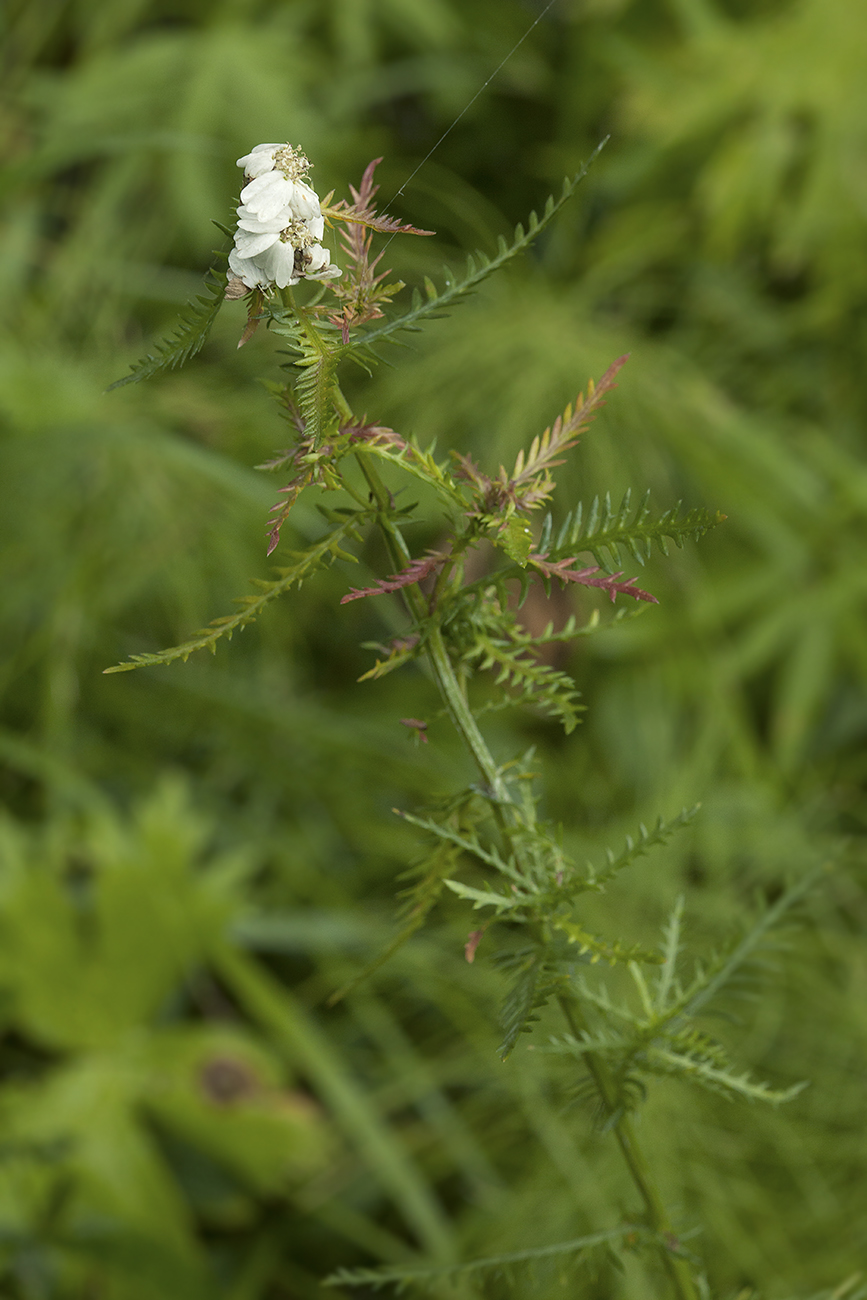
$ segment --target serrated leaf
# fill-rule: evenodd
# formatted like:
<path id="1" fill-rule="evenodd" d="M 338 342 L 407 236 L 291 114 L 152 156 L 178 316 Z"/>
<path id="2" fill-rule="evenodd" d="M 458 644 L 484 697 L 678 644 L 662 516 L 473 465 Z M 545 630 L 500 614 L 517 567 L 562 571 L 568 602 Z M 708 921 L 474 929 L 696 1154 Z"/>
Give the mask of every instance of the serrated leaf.
<path id="1" fill-rule="evenodd" d="M 169 664 L 179 659 L 185 661 L 196 651 L 207 648 L 215 654 L 217 641 L 225 637 L 230 639 L 235 631 L 239 631 L 254 621 L 268 604 L 301 583 L 319 569 L 327 566 L 337 557 L 352 559 L 356 558 L 341 549 L 339 542 L 358 527 L 359 519 L 356 515 L 303 551 L 294 554 L 292 563 L 278 570 L 280 575 L 276 581 L 253 580 L 260 589 L 260 595 L 241 597 L 237 602 L 240 608 L 233 614 L 217 618 L 188 641 L 174 647 L 156 652 L 132 655 L 130 661 L 102 670 L 107 674 L 130 671 L 136 668 Z"/>
<path id="2" fill-rule="evenodd" d="M 482 254 L 476 254 L 481 263 L 467 271 L 463 278 L 457 279 L 449 268 L 444 268 L 442 273 L 445 289 L 440 291 L 427 277 L 425 281 L 426 297 L 414 295 L 410 310 L 365 335 L 359 334 L 358 340 L 350 343 L 348 353 L 357 348 L 363 348 L 384 340 L 394 341 L 393 336 L 403 330 L 417 328 L 420 321 L 442 315 L 448 307 L 472 294 L 485 279 L 528 248 L 575 192 L 607 140 L 606 137 L 575 176 L 565 180 L 559 199 L 548 198 L 541 221 L 532 214 L 527 232 L 520 223 L 516 228 L 512 244 L 499 248 L 496 258 L 488 259 Z"/>
<path id="3" fill-rule="evenodd" d="M 154 352 L 148 354 L 132 366 L 131 373 L 109 385 L 105 392 L 110 392 L 127 384 L 140 382 L 165 371 L 177 368 L 197 354 L 204 344 L 212 328 L 224 300 L 226 289 L 226 275 L 213 269 L 208 274 L 205 285 L 207 296 L 198 296 L 194 302 L 189 303 L 173 334 L 156 345 Z"/>
<path id="4" fill-rule="evenodd" d="M 634 945 L 627 948 L 616 942 L 610 943 L 600 939 L 589 932 L 580 924 L 561 917 L 552 917 L 551 922 L 552 928 L 565 934 L 570 944 L 576 944 L 581 954 L 589 953 L 591 961 L 603 959 L 613 965 L 619 962 L 640 961 L 655 964 L 662 964 L 663 958 L 659 952 Z"/>

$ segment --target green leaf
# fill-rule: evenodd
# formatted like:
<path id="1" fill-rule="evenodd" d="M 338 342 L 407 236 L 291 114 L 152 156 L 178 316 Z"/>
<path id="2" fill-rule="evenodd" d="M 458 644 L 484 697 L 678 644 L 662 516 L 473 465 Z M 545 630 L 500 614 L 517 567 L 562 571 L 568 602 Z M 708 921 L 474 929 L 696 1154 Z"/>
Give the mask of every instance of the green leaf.
<path id="1" fill-rule="evenodd" d="M 491 636 L 481 629 L 475 629 L 473 645 L 464 654 L 465 663 L 472 662 L 475 671 L 495 670 L 497 674 L 495 680 L 497 686 L 509 688 L 504 701 L 505 705 L 530 704 L 561 720 L 566 734 L 570 734 L 577 725 L 584 707 L 579 701 L 580 696 L 571 677 L 530 655 L 526 642 L 519 639 L 516 645 L 510 636 Z M 512 628 L 503 628 L 508 634 Z"/>
<path id="2" fill-rule="evenodd" d="M 594 498 L 586 515 L 582 503 L 569 513 L 560 528 L 547 558 L 552 561 L 570 556 L 576 552 L 589 552 L 600 566 L 609 571 L 630 558 L 643 565 L 650 556 L 654 542 L 664 555 L 668 555 L 668 540 L 681 549 L 686 540 L 697 540 L 726 520 L 719 511 L 711 512 L 702 508 L 696 508 L 679 517 L 680 502 L 655 517 L 651 516 L 648 491 L 633 512 L 631 493 L 628 489 L 618 506 L 614 508 L 609 494 Z"/>
<path id="3" fill-rule="evenodd" d="M 500 1022 L 504 1032 L 504 1038 L 498 1049 L 498 1054 L 503 1062 L 510 1056 L 521 1034 L 531 1032 L 532 1026 L 539 1018 L 534 1013 L 545 1005 L 554 985 L 545 965 L 543 952 L 534 947 L 514 955 L 510 954 L 506 960 L 516 971 L 515 977 L 501 1009 Z"/>
<path id="4" fill-rule="evenodd" d="M 279 323 L 272 326 L 272 331 L 287 339 L 295 355 L 291 364 L 298 372 L 293 385 L 294 394 L 299 406 L 305 434 L 314 447 L 318 447 L 327 429 L 336 419 L 333 402 L 335 374 L 343 352 L 336 329 L 327 322 L 320 321 L 315 323 L 311 315 L 300 308 L 296 308 L 294 314 L 276 313 Z"/>
<path id="5" fill-rule="evenodd" d="M 131 383 L 136 383 L 168 370 L 174 369 L 184 364 L 201 350 L 212 328 L 224 300 L 226 289 L 226 275 L 212 268 L 208 273 L 205 284 L 206 296 L 198 296 L 195 301 L 187 305 L 186 314 L 182 315 L 174 332 L 169 337 L 157 344 L 153 353 L 149 353 L 132 366 L 130 374 L 109 385 L 108 392 Z"/>
<path id="6" fill-rule="evenodd" d="M 401 1292 L 409 1285 L 418 1285 L 427 1289 L 430 1284 L 440 1281 L 458 1282 L 463 1276 L 475 1273 L 500 1273 L 508 1270 L 508 1266 L 581 1253 L 599 1246 L 625 1240 L 654 1240 L 647 1229 L 639 1225 L 623 1224 L 616 1229 L 597 1233 L 564 1242 L 529 1248 L 452 1265 L 430 1266 L 387 1266 L 379 1268 L 341 1268 L 324 1279 L 322 1286 L 371 1286 L 376 1290 L 393 1285 Z"/>
<path id="7" fill-rule="evenodd" d="M 304 551 L 294 552 L 292 565 L 279 568 L 279 578 L 273 581 L 254 580 L 260 591 L 259 595 L 239 598 L 237 602 L 240 607 L 235 613 L 216 619 L 186 642 L 162 651 L 132 655 L 130 661 L 102 670 L 107 674 L 124 672 L 143 667 L 169 664 L 179 659 L 185 662 L 195 651 L 206 648 L 215 653 L 217 641 L 225 637 L 231 639 L 233 633 L 255 621 L 266 606 L 320 569 L 326 567 L 336 558 L 355 560 L 353 556 L 341 549 L 340 542 L 355 531 L 367 512 L 358 512 Z"/>
<path id="8" fill-rule="evenodd" d="M 451 306 L 471 295 L 483 281 L 528 249 L 573 195 L 607 141 L 607 136 L 573 178 L 565 178 L 560 198 L 548 197 L 541 219 L 531 211 L 526 231 L 520 223 L 516 228 L 514 240 L 510 246 L 501 239 L 497 255 L 492 258 L 479 251 L 467 258 L 466 275 L 457 281 L 450 270 L 444 269 L 445 288 L 440 292 L 429 278 L 425 280 L 426 296 L 415 293 L 411 310 L 366 334 L 360 333 L 347 347 L 345 355 L 374 349 L 375 345 L 385 340 L 396 341 L 393 336 L 401 331 L 416 331 L 424 320 L 443 316 Z"/>
<path id="9" fill-rule="evenodd" d="M 221 937 L 238 905 L 236 887 L 246 861 L 236 855 L 217 860 L 206 873 L 198 867 L 206 830 L 188 807 L 181 787 L 167 782 L 140 808 L 130 826 L 109 814 L 95 815 L 85 824 L 77 852 L 88 867 L 88 889 L 77 899 L 67 886 L 67 862 L 52 844 L 4 832 L 0 846 L 0 917 L 4 932 L 0 985 L 13 993 L 13 1022 L 20 1033 L 51 1049 L 66 1051 L 105 1048 L 146 1027 L 189 972 L 204 963 L 210 945 Z"/>
<path id="10" fill-rule="evenodd" d="M 498 915 L 513 912 L 522 909 L 525 901 L 500 895 L 488 887 L 482 890 L 452 879 L 445 879 L 444 884 L 462 899 L 473 902 L 474 910 L 484 907 L 494 907 Z M 513 917 L 509 919 L 524 919 Z"/>
<path id="11" fill-rule="evenodd" d="M 499 533 L 492 536 L 491 540 L 501 549 L 516 563 L 525 569 L 533 546 L 533 533 L 528 523 L 520 518 L 512 516 L 506 523 Z"/>
<path id="12" fill-rule="evenodd" d="M 635 945 L 624 947 L 619 941 L 607 942 L 591 934 L 580 924 L 561 917 L 553 917 L 550 922 L 553 929 L 562 932 L 571 944 L 576 944 L 580 955 L 589 954 L 592 962 L 603 959 L 613 965 L 619 962 L 639 961 L 661 965 L 663 958 L 658 952 Z"/>

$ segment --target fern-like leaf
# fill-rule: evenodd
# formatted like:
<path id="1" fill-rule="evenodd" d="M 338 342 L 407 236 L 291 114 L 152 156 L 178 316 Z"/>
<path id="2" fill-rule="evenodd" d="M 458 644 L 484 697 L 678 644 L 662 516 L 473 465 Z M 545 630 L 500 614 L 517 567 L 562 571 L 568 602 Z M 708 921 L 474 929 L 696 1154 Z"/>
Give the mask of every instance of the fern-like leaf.
<path id="1" fill-rule="evenodd" d="M 546 591 L 550 592 L 550 583 L 553 578 L 563 584 L 572 583 L 604 590 L 613 602 L 618 594 L 628 595 L 635 599 L 651 603 L 658 603 L 657 598 L 634 585 L 634 579 L 620 581 L 622 574 L 618 572 L 599 577 L 599 566 L 592 566 L 575 570 L 576 556 L 567 556 L 557 560 L 550 559 L 546 554 L 533 553 L 529 557 L 529 562 L 543 577 Z"/>
<path id="2" fill-rule="evenodd" d="M 538 549 L 542 553 L 549 547 L 551 560 L 560 560 L 575 550 L 592 554 L 597 563 L 608 571 L 628 556 L 644 565 L 655 543 L 664 555 L 668 556 L 668 540 L 680 549 L 686 540 L 697 540 L 726 519 L 723 514 L 697 508 L 678 518 L 680 503 L 655 518 L 651 517 L 648 492 L 633 512 L 631 492 L 627 490 L 618 507 L 614 508 L 609 495 L 594 498 L 586 514 L 581 504 L 568 514 L 552 543 L 553 528 L 549 517 L 545 523 Z"/>
<path id="3" fill-rule="evenodd" d="M 540 634 L 529 633 L 516 623 L 508 628 L 508 644 L 517 652 L 522 651 L 532 653 L 549 645 L 568 642 L 577 638 L 594 634 L 634 616 L 636 611 L 621 607 L 607 623 L 603 624 L 598 610 L 594 609 L 586 623 L 579 625 L 575 616 L 570 616 L 563 628 L 555 631 L 552 622 Z M 524 703 L 531 704 L 537 702 L 532 692 L 525 695 L 515 691 L 513 683 L 513 692 L 502 699 L 488 701 L 473 710 L 477 717 L 485 713 Z M 502 591 L 501 598 L 504 604 L 508 594 Z M 496 574 L 493 580 L 496 586 Z"/>
<path id="4" fill-rule="evenodd" d="M 327 429 L 335 420 L 333 397 L 336 370 L 344 351 L 335 336 L 337 331 L 331 323 L 320 321 L 315 323 L 310 312 L 296 306 L 293 312 L 272 312 L 272 331 L 287 339 L 293 355 L 292 367 L 296 370 L 293 388 L 306 438 L 313 448 L 318 447 Z"/>
<path id="5" fill-rule="evenodd" d="M 570 1033 L 549 1036 L 548 1043 L 535 1049 L 543 1054 L 564 1055 L 580 1059 L 588 1054 L 605 1054 L 622 1056 L 628 1052 L 631 1046 L 631 1041 L 628 1036 L 612 1029 L 591 1032 L 587 1032 L 578 1037 Z"/>
<path id="6" fill-rule="evenodd" d="M 548 197 L 541 219 L 534 211 L 530 215 L 526 229 L 520 224 L 516 227 L 514 239 L 510 245 L 500 238 L 497 256 L 492 258 L 479 251 L 468 257 L 464 276 L 457 280 L 448 268 L 443 273 L 445 288 L 439 291 L 431 280 L 426 279 L 424 296 L 416 289 L 410 310 L 350 342 L 345 355 L 374 349 L 381 342 L 394 340 L 394 336 L 403 331 L 417 331 L 426 320 L 444 315 L 455 304 L 471 295 L 483 281 L 528 249 L 574 194 L 605 141 L 573 178 L 565 179 L 560 198 Z"/>
<path id="7" fill-rule="evenodd" d="M 802 1081 L 786 1089 L 773 1089 L 766 1082 L 753 1080 L 747 1071 L 736 1075 L 718 1045 L 713 1046 L 719 1050 L 708 1049 L 706 1037 L 695 1031 L 689 1043 L 680 1050 L 664 1047 L 650 1046 L 642 1063 L 644 1069 L 654 1073 L 679 1076 L 732 1101 L 738 1099 L 753 1102 L 760 1101 L 773 1106 L 782 1105 L 792 1100 L 809 1085 Z"/>
<path id="8" fill-rule="evenodd" d="M 398 465 L 407 472 L 431 487 L 444 498 L 450 507 L 456 507 L 463 513 L 466 503 L 458 485 L 448 470 L 447 466 L 436 461 L 434 454 L 435 443 L 423 450 L 414 437 L 404 438 L 385 426 L 360 426 L 346 427 L 351 434 L 353 442 L 363 442 L 365 449 L 379 458 Z"/>
<path id="9" fill-rule="evenodd" d="M 647 949 L 639 945 L 624 946 L 618 941 L 611 942 L 601 939 L 587 931 L 581 924 L 560 916 L 554 916 L 550 922 L 552 929 L 562 932 L 570 944 L 576 944 L 580 956 L 589 955 L 589 960 L 595 963 L 601 959 L 607 961 L 612 966 L 619 963 L 640 962 L 660 965 L 663 959 L 661 954 L 654 950 Z"/>
<path id="10" fill-rule="evenodd" d="M 657 978 L 654 1005 L 655 1013 L 660 1014 L 666 1013 L 671 995 L 680 991 L 677 984 L 677 963 L 680 952 L 680 939 L 684 905 L 684 897 L 680 894 L 664 929 L 664 959 Z"/>
<path id="11" fill-rule="evenodd" d="M 362 648 L 375 650 L 386 657 L 377 660 L 373 668 L 369 670 L 358 678 L 359 682 L 378 679 L 418 657 L 422 649 L 422 642 L 417 634 L 395 638 L 388 646 L 377 643 L 362 643 Z"/>
<path id="12" fill-rule="evenodd" d="M 516 971 L 512 985 L 504 1001 L 500 1015 L 500 1023 L 505 1035 L 498 1049 L 499 1057 L 504 1061 L 510 1056 L 521 1034 L 531 1032 L 532 1026 L 539 1018 L 535 1013 L 545 1005 L 554 987 L 554 982 L 546 968 L 543 953 L 537 948 L 529 948 L 500 960 L 501 965 L 507 963 Z"/>
<path id="13" fill-rule="evenodd" d="M 452 844 L 485 865 L 516 880 L 521 878 L 513 861 L 504 859 L 493 846 L 484 846 L 472 830 L 462 831 L 429 817 L 419 817 L 404 811 L 393 810 L 406 821 L 442 840 Z"/>
<path id="14" fill-rule="evenodd" d="M 292 564 L 277 570 L 280 576 L 274 581 L 254 580 L 260 590 L 258 595 L 242 597 L 238 601 L 239 609 L 233 614 L 216 619 L 189 640 L 177 646 L 157 652 L 132 655 L 130 661 L 103 670 L 108 674 L 129 671 L 137 668 L 169 664 L 177 660 L 185 661 L 196 651 L 207 648 L 215 654 L 217 642 L 223 638 L 231 638 L 233 634 L 255 621 L 266 606 L 295 586 L 299 586 L 318 569 L 329 566 L 337 557 L 357 563 L 355 556 L 341 548 L 341 542 L 356 531 L 360 523 L 367 518 L 366 512 L 359 512 L 304 551 L 294 553 Z"/>
<path id="15" fill-rule="evenodd" d="M 484 520 L 490 517 L 500 532 L 512 512 L 534 510 L 551 495 L 555 484 L 550 470 L 563 463 L 564 453 L 572 448 L 593 419 L 607 392 L 616 386 L 616 375 L 628 359 L 628 354 L 619 358 L 611 365 L 597 385 L 589 381 L 586 400 L 580 393 L 574 406 L 570 405 L 542 434 L 534 438 L 527 452 L 520 450 L 511 477 L 502 466 L 497 477 L 492 478 L 482 472 L 468 455 L 451 452 L 459 466 L 458 476 L 470 484 L 476 504 L 473 514 Z"/>
<path id="16" fill-rule="evenodd" d="M 679 1007 L 686 1015 L 695 1016 L 716 997 L 726 986 L 731 984 L 743 966 L 755 959 L 759 951 L 768 941 L 770 932 L 809 891 L 827 870 L 826 864 L 815 867 L 782 894 L 778 900 L 763 913 L 752 927 L 714 961 L 706 971 L 700 971 L 692 983 L 679 1000 Z"/>
<path id="17" fill-rule="evenodd" d="M 579 395 L 574 407 L 568 407 L 562 416 L 557 418 L 552 426 L 534 439 L 527 453 L 519 452 L 511 480 L 519 498 L 529 505 L 537 505 L 549 492 L 550 484 L 549 470 L 562 463 L 561 456 L 573 446 L 594 417 L 600 405 L 604 403 L 605 394 L 615 387 L 616 376 L 629 358 L 626 354 L 614 361 L 597 384 L 591 380 L 588 385 L 587 396 Z"/>
<path id="18" fill-rule="evenodd" d="M 224 299 L 226 291 L 226 275 L 211 268 L 207 275 L 205 283 L 205 295 L 200 295 L 192 302 L 188 304 L 173 333 L 167 338 L 156 345 L 154 350 L 132 366 L 131 373 L 109 385 L 107 392 L 132 383 L 136 383 L 168 370 L 177 368 L 184 364 L 201 350 L 212 328 Z"/>
<path id="19" fill-rule="evenodd" d="M 610 849 L 606 851 L 606 866 L 598 870 L 588 861 L 586 868 L 588 881 L 595 887 L 603 886 L 625 869 L 631 866 L 638 858 L 647 854 L 651 849 L 665 844 L 680 830 L 687 826 L 696 816 L 700 808 L 698 804 L 689 809 L 683 809 L 677 817 L 667 822 L 660 815 L 654 828 L 650 831 L 640 823 L 637 838 L 627 834 L 623 850 L 616 856 Z"/>
<path id="20" fill-rule="evenodd" d="M 508 1274 L 512 1266 L 532 1263 L 541 1260 L 579 1254 L 624 1241 L 631 1245 L 657 1243 L 657 1237 L 642 1225 L 624 1224 L 617 1228 L 564 1242 L 530 1248 L 450 1265 L 430 1266 L 386 1266 L 379 1268 L 341 1268 L 324 1279 L 322 1286 L 371 1286 L 375 1291 L 391 1285 L 400 1294 L 411 1286 L 427 1290 L 437 1283 L 458 1281 L 463 1277 L 479 1273 Z"/>
<path id="21" fill-rule="evenodd" d="M 504 639 L 491 637 L 477 630 L 475 643 L 464 657 L 465 662 L 477 661 L 476 670 L 496 669 L 495 685 L 508 687 L 512 692 L 507 703 L 521 704 L 529 703 L 560 719 L 567 734 L 573 731 L 584 708 L 579 702 L 580 694 L 568 675 L 526 654 L 526 644 L 519 641 L 517 646 Z"/>
<path id="22" fill-rule="evenodd" d="M 529 584 L 528 564 L 547 584 L 553 579 L 601 588 L 613 596 L 620 591 L 641 600 L 655 601 L 650 594 L 619 580 L 620 575 L 611 571 L 629 556 L 643 566 L 651 554 L 654 543 L 667 557 L 669 540 L 680 549 L 686 540 L 699 538 L 725 520 L 725 515 L 697 508 L 678 518 L 679 504 L 655 517 L 651 516 L 648 493 L 637 508 L 633 510 L 631 493 L 627 491 L 618 508 L 613 507 L 609 496 L 594 499 L 588 511 L 580 504 L 568 514 L 556 535 L 551 514 L 545 517 L 538 543 L 527 557 L 509 557 L 517 561 L 466 585 L 463 591 L 464 599 L 471 599 L 477 591 L 494 585 L 506 602 L 509 581 L 521 582 L 521 601 L 526 594 Z M 573 569 L 576 556 L 582 553 L 591 553 L 596 564 L 608 577 L 596 577 L 597 569 Z"/>
<path id="23" fill-rule="evenodd" d="M 443 883 L 459 897 L 473 903 L 474 910 L 486 907 L 494 908 L 498 917 L 506 914 L 511 921 L 521 921 L 525 919 L 522 914 L 524 903 L 522 899 L 500 894 L 487 885 L 482 890 L 453 879 L 446 879 Z"/>
<path id="24" fill-rule="evenodd" d="M 402 571 L 378 582 L 375 586 L 362 589 L 353 589 L 341 598 L 341 604 L 376 595 L 395 593 L 405 587 L 417 584 L 428 577 L 445 563 L 450 558 L 450 551 L 430 551 L 424 557 L 419 557 Z"/>

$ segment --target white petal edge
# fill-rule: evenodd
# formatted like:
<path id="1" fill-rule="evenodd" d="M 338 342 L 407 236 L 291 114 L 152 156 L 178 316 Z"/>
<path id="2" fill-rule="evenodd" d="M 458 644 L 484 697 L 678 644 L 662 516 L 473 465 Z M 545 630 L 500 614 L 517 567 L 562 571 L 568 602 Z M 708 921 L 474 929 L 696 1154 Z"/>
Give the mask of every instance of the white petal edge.
<path id="1" fill-rule="evenodd" d="M 267 250 L 258 260 L 260 265 L 270 279 L 281 289 L 298 283 L 301 277 L 296 273 L 294 265 L 294 247 L 290 244 L 278 241 Z"/>
<path id="2" fill-rule="evenodd" d="M 235 248 L 241 257 L 247 259 L 257 258 L 275 243 L 279 241 L 279 232 L 270 231 L 255 233 L 239 229 L 235 236 Z"/>
<path id="3" fill-rule="evenodd" d="M 284 207 L 294 207 L 293 203 L 295 184 L 278 172 L 270 171 L 251 181 L 240 193 L 242 204 L 246 206 L 250 215 L 254 215 L 260 220 L 264 221 L 276 216 Z"/>
<path id="4" fill-rule="evenodd" d="M 264 144 L 257 146 L 248 154 L 236 160 L 236 165 L 244 169 L 244 173 L 254 178 L 275 169 L 275 151 L 282 147 L 280 144 Z"/>
<path id="5" fill-rule="evenodd" d="M 251 289 L 260 286 L 267 287 L 271 282 L 265 272 L 252 260 L 242 258 L 236 251 L 232 250 L 229 255 L 228 262 L 229 267 L 233 274 L 242 280 L 246 287 Z"/>

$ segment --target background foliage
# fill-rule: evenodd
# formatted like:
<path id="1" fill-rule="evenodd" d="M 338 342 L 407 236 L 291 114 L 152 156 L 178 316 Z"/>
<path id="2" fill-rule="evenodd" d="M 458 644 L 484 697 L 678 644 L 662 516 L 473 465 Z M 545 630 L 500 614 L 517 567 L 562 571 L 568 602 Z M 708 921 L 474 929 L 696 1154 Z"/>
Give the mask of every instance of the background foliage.
<path id="1" fill-rule="evenodd" d="M 289 138 L 313 158 L 316 189 L 344 193 L 373 155 L 388 200 L 530 25 L 540 6 L 515 0 L 103 0 L 11 0 L 3 46 L 0 427 L 2 634 L 0 723 L 2 991 L 0 1225 L 4 1293 L 12 1297 L 311 1297 L 337 1265 L 470 1257 L 574 1238 L 630 1212 L 627 1191 L 581 1111 L 565 1107 L 563 1066 L 516 1052 L 504 1068 L 495 1055 L 500 977 L 480 960 L 466 966 L 456 900 L 370 983 L 330 1013 L 323 1001 L 392 935 L 394 880 L 418 850 L 414 832 L 391 816 L 469 768 L 439 722 L 415 751 L 397 719 L 434 709 L 431 685 L 411 672 L 356 686 L 373 657 L 357 643 L 382 639 L 385 601 L 337 605 L 358 574 L 338 565 L 208 660 L 107 678 L 100 671 L 121 657 L 181 641 L 268 572 L 263 537 L 276 482 L 251 469 L 286 443 L 285 427 L 256 378 L 274 366 L 274 339 L 258 335 L 238 353 L 242 308 L 229 305 L 195 364 L 144 387 L 102 394 L 197 291 L 239 185 L 234 159 L 259 140 Z M 706 1229 L 694 1242 L 720 1295 L 752 1287 L 777 1298 L 840 1285 L 867 1261 L 863 1081 L 867 1058 L 863 795 L 867 717 L 864 418 L 867 14 L 842 0 L 559 0 L 392 206 L 439 238 L 388 249 L 408 283 L 469 247 L 491 248 L 610 132 L 613 136 L 573 204 L 531 256 L 378 375 L 354 403 L 375 419 L 498 465 L 628 349 L 619 388 L 560 482 L 563 504 L 650 486 L 654 503 L 721 508 L 729 521 L 698 547 L 651 560 L 643 578 L 662 604 L 577 648 L 570 664 L 589 710 L 570 739 L 543 717 L 494 715 L 503 758 L 535 744 L 569 849 L 595 857 L 637 824 L 703 801 L 691 827 L 592 906 L 650 942 L 680 891 L 696 934 L 709 940 L 824 852 L 843 859 L 731 1033 L 751 1067 L 781 1086 L 809 1077 L 812 1087 L 770 1115 L 661 1084 L 650 1098 L 644 1135 L 670 1201 Z M 586 1296 L 648 1297 L 664 1286 L 638 1266 L 618 1277 L 603 1253 L 568 1284 Z M 530 1279 L 468 1279 L 444 1296 L 561 1295 L 563 1262 L 539 1260 Z M 303 502 L 290 521 L 299 537 L 316 527 Z"/>

